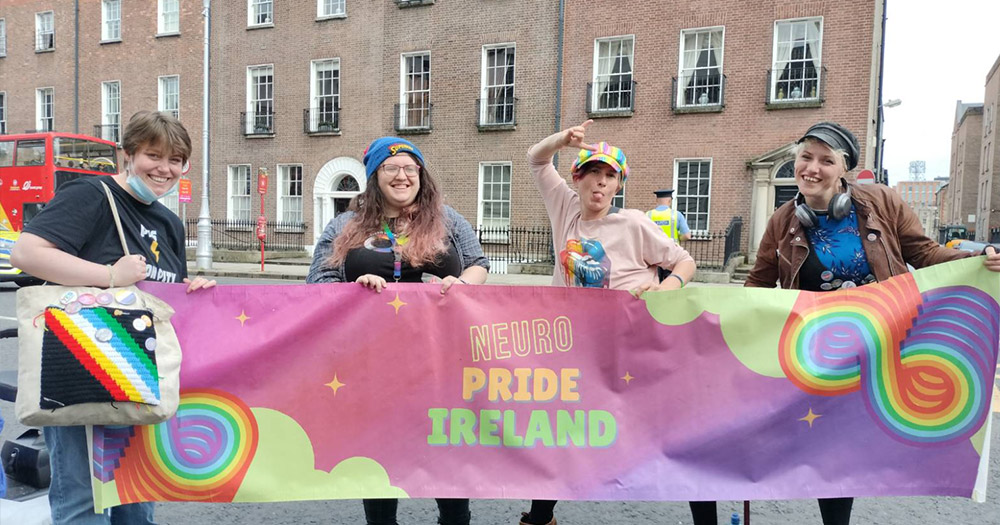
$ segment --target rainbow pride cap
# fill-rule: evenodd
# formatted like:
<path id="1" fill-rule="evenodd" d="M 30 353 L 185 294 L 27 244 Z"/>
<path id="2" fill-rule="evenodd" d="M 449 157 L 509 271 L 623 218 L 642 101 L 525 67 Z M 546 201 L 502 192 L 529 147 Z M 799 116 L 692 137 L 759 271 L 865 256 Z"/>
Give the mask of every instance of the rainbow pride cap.
<path id="1" fill-rule="evenodd" d="M 623 174 L 622 182 L 627 178 L 629 171 L 625 154 L 620 148 L 612 146 L 605 142 L 601 142 L 596 145 L 597 151 L 592 151 L 585 149 L 581 149 L 577 158 L 572 167 L 572 172 L 577 172 L 584 164 L 594 161 L 603 162 L 613 167 L 618 172 Z"/>

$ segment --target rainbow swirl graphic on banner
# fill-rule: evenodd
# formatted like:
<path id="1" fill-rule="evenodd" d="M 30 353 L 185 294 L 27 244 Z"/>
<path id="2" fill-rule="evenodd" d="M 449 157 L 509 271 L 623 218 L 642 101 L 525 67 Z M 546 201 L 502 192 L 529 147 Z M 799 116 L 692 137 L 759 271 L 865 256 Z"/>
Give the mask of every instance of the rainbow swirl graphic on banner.
<path id="1" fill-rule="evenodd" d="M 835 396 L 861 390 L 870 414 L 888 434 L 905 443 L 923 445 L 947 444 L 968 438 L 980 428 L 989 415 L 990 398 L 1000 336 L 997 302 L 979 289 L 966 286 L 941 287 L 920 294 L 912 275 L 906 274 L 878 284 L 830 293 L 801 293 L 785 325 L 780 340 L 780 362 L 786 377 L 804 391 L 816 395 Z"/>
<path id="2" fill-rule="evenodd" d="M 236 397 L 217 389 L 182 390 L 179 408 L 174 418 L 157 425 L 134 427 L 135 433 L 118 460 L 120 465 L 114 472 L 117 488 L 122 501 L 232 501 L 242 482 L 256 451 L 258 440 L 257 423 L 249 407 Z"/>

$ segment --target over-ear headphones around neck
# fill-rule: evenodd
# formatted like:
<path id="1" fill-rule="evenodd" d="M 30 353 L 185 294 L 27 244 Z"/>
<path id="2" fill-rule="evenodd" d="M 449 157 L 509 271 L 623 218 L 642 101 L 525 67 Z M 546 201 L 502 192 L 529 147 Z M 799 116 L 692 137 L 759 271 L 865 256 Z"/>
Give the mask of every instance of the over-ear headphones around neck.
<path id="1" fill-rule="evenodd" d="M 829 203 L 827 212 L 829 217 L 834 220 L 839 220 L 848 216 L 852 207 L 851 192 L 850 188 L 845 178 L 839 179 L 844 192 L 835 194 L 831 199 Z M 794 197 L 794 212 L 796 217 L 804 228 L 812 228 L 818 225 L 818 219 L 816 213 L 804 202 L 804 198 L 800 192 Z"/>

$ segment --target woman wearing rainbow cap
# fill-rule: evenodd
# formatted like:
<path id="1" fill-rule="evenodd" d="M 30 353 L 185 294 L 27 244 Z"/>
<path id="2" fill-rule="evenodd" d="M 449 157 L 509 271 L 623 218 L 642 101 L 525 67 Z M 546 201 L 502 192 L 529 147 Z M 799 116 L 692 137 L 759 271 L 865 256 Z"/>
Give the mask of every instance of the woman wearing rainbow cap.
<path id="1" fill-rule="evenodd" d="M 646 291 L 679 289 L 694 276 L 696 265 L 691 256 L 664 233 L 639 210 L 621 209 L 612 206 L 612 199 L 624 184 L 629 172 L 626 156 L 620 149 L 603 142 L 593 145 L 584 142 L 586 129 L 594 121 L 589 121 L 551 135 L 532 147 L 528 153 L 529 168 L 543 199 L 552 226 L 554 249 L 559 255 L 554 271 L 553 285 L 608 288 L 629 291 L 638 298 Z M 521 525 L 556 525 L 553 511 L 556 501 L 533 500 L 530 512 L 522 514 Z M 572 179 L 576 188 L 572 189 L 556 170 L 552 162 L 554 154 L 564 147 L 581 148 L 572 168 Z M 670 276 L 660 283 L 656 268 L 672 270 Z"/>

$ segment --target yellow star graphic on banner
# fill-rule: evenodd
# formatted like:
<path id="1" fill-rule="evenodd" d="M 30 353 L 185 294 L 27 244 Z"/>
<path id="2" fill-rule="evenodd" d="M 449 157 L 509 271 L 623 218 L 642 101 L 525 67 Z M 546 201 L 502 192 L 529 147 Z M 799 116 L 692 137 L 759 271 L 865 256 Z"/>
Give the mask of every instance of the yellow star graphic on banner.
<path id="1" fill-rule="evenodd" d="M 333 379 L 330 383 L 324 385 L 330 387 L 333 391 L 336 396 L 338 389 L 346 385 L 346 384 L 339 381 L 336 374 Z"/>
<path id="2" fill-rule="evenodd" d="M 630 374 L 627 370 L 626 373 L 621 379 L 625 380 L 626 384 L 629 385 L 631 380 L 635 379 L 635 377 L 630 375 Z"/>
<path id="3" fill-rule="evenodd" d="M 399 309 L 403 306 L 407 304 L 399 299 L 398 291 L 393 301 L 386 303 L 394 307 L 396 315 L 398 313 Z"/>
<path id="4" fill-rule="evenodd" d="M 812 428 L 814 421 L 823 415 L 816 414 L 812 411 L 811 406 L 808 411 L 807 415 L 799 419 L 799 421 L 806 421 L 809 425 L 810 428 Z"/>
<path id="5" fill-rule="evenodd" d="M 246 315 L 244 310 L 241 310 L 241 315 L 234 318 L 238 320 L 241 322 L 241 326 L 245 326 L 245 324 L 246 320 L 250 319 L 250 317 Z"/>

